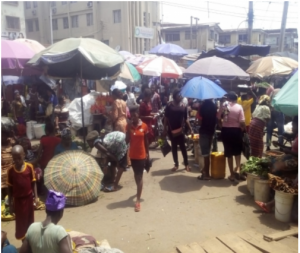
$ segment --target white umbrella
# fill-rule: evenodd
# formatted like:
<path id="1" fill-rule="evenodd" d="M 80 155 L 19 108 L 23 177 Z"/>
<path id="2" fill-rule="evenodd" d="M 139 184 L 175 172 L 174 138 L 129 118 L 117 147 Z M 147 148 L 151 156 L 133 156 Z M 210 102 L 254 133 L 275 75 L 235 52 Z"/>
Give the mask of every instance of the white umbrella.
<path id="1" fill-rule="evenodd" d="M 127 85 L 121 81 L 116 81 L 114 85 L 111 86 L 111 91 L 113 91 L 115 89 L 123 90 L 127 88 Z"/>

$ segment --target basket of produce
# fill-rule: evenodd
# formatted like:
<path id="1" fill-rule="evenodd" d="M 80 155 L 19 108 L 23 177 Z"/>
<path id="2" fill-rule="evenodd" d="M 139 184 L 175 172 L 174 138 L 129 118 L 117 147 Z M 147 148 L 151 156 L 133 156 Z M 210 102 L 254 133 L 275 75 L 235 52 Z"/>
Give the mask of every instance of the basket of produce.
<path id="1" fill-rule="evenodd" d="M 280 157 L 284 155 L 285 153 L 279 151 L 271 150 L 270 151 L 266 151 L 265 154 L 266 156 L 271 157 Z"/>
<path id="2" fill-rule="evenodd" d="M 294 194 L 298 194 L 298 185 L 296 184 L 294 184 L 293 180 L 289 178 L 282 178 L 269 173 L 268 172 L 269 181 L 269 185 L 272 189 L 283 192 L 288 193 Z"/>
<path id="3" fill-rule="evenodd" d="M 241 166 L 241 172 L 244 173 L 250 173 L 263 178 L 267 178 L 268 174 L 268 173 L 270 170 L 270 166 L 269 159 L 267 158 L 259 158 L 251 156 L 248 161 Z"/>

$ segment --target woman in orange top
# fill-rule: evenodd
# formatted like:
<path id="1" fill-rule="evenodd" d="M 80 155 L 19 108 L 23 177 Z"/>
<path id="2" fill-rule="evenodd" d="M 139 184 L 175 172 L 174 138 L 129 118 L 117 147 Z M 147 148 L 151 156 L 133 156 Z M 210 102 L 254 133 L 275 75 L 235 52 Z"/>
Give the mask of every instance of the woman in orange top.
<path id="1" fill-rule="evenodd" d="M 126 102 L 121 99 L 121 93 L 118 89 L 114 89 L 112 93 L 112 94 L 114 101 L 112 107 L 112 117 L 114 129 L 114 131 L 119 131 L 125 133 L 126 133 L 127 118 L 126 115 Z"/>
<path id="2" fill-rule="evenodd" d="M 134 175 L 137 187 L 137 198 L 135 206 L 135 211 L 138 212 L 140 211 L 140 202 L 143 185 L 143 172 L 145 167 L 145 163 L 149 158 L 148 132 L 148 128 L 146 124 L 142 122 L 139 116 L 139 110 L 138 105 L 134 107 L 130 108 L 131 117 L 132 121 L 127 125 L 127 140 L 130 144 L 129 152 L 129 156 L 131 160 L 131 164 L 134 172 Z"/>

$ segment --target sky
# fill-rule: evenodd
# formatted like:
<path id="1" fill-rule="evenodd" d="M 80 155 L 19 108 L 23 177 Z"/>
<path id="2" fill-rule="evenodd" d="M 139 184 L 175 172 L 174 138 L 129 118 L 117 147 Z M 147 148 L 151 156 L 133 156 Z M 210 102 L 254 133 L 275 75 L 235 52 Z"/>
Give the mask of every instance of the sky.
<path id="1" fill-rule="evenodd" d="M 247 1 L 225 1 L 215 0 L 211 1 L 175 0 L 168 0 L 164 1 L 161 1 L 161 18 L 162 22 L 170 22 L 175 23 L 190 24 L 190 16 L 196 17 L 200 19 L 197 23 L 218 22 L 220 27 L 223 29 L 228 29 L 247 28 L 247 17 L 249 2 Z M 254 19 L 253 28 L 270 29 L 280 29 L 283 10 L 284 1 L 253 1 Z M 299 9 L 297 1 L 289 1 L 289 5 L 287 19 L 286 28 L 299 28 Z"/>

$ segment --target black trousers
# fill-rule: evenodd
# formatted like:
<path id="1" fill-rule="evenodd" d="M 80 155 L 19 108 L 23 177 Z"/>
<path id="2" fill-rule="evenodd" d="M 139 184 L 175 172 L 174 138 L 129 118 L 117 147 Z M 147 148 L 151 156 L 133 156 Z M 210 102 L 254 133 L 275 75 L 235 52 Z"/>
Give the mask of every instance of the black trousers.
<path id="1" fill-rule="evenodd" d="M 172 137 L 171 134 L 169 136 L 171 141 L 172 151 L 173 159 L 176 167 L 180 166 L 179 165 L 178 160 L 178 156 L 177 147 L 179 144 L 183 157 L 185 166 L 189 165 L 188 164 L 188 160 L 187 153 L 185 145 L 185 138 L 183 134 L 179 136 L 175 137 Z"/>

